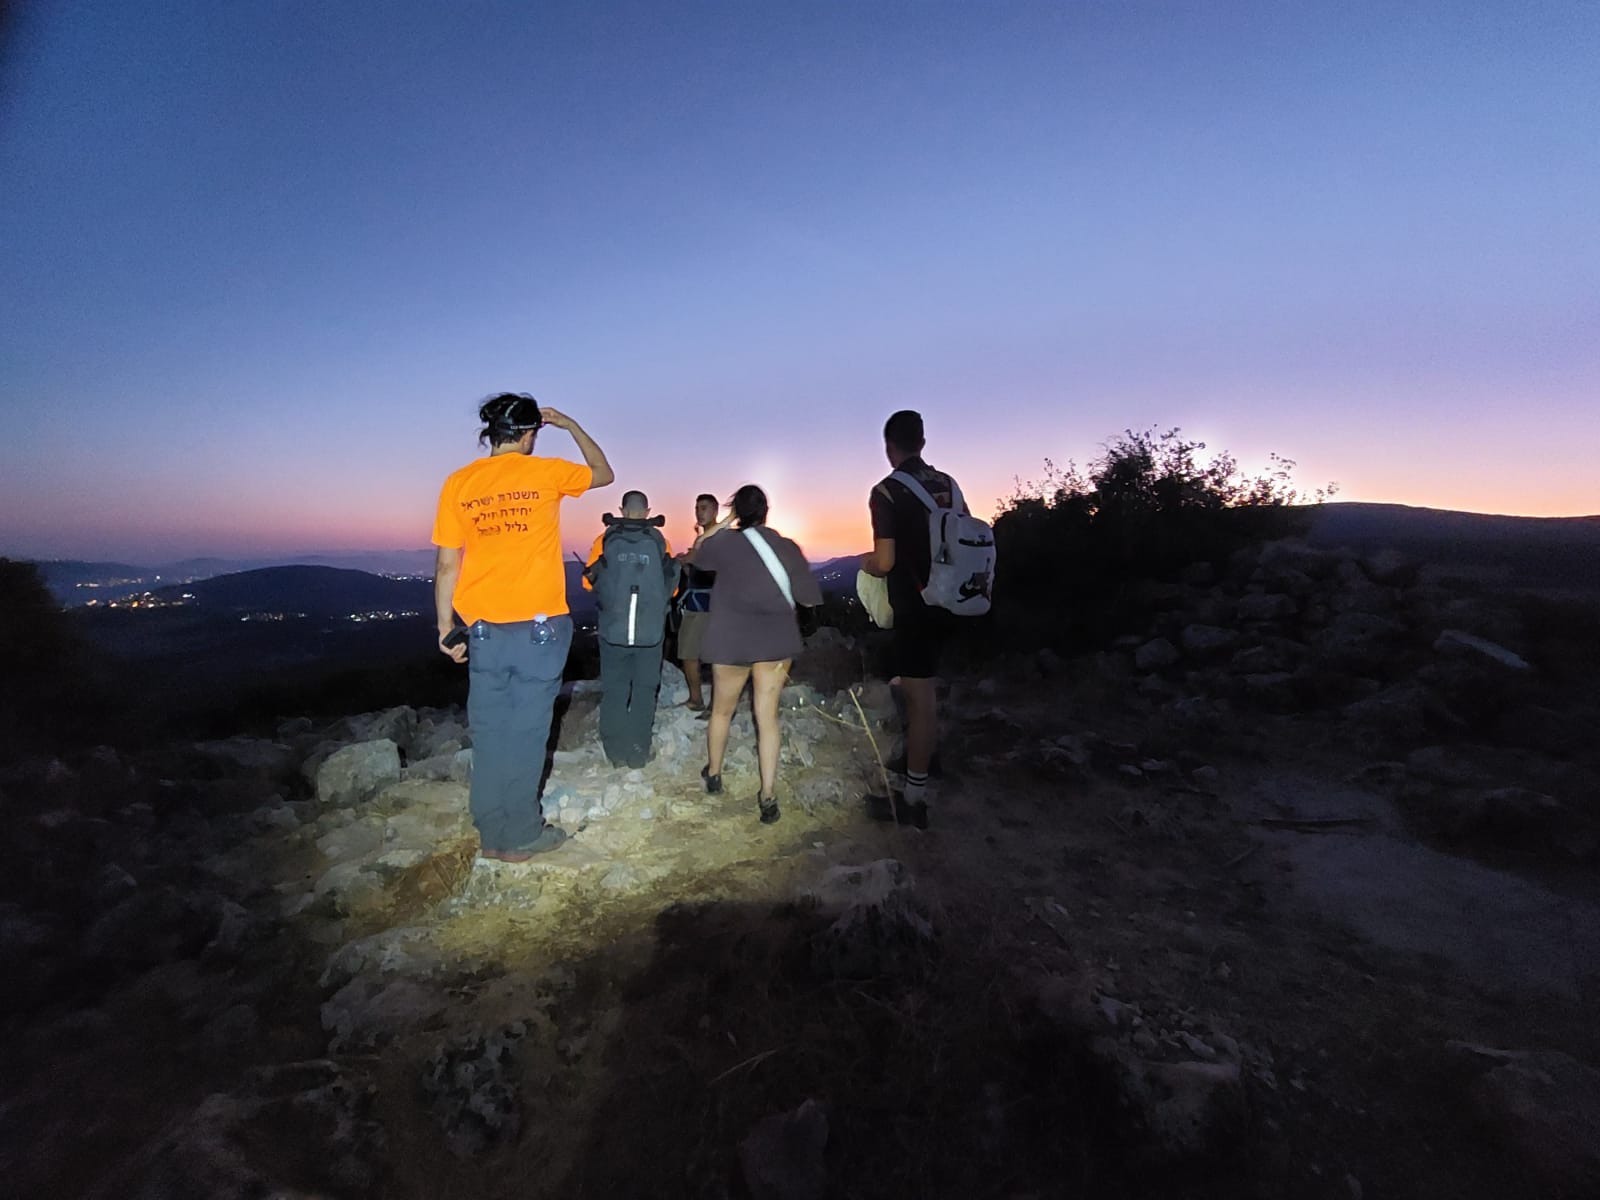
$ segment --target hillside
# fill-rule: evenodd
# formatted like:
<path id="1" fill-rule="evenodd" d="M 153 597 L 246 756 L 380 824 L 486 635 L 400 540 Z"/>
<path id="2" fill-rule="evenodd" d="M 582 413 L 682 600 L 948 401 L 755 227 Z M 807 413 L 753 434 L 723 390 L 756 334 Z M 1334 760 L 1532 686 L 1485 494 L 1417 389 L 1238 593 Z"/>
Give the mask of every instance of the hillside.
<path id="1" fill-rule="evenodd" d="M 1600 516 L 1545 518 L 1481 514 L 1413 507 L 1398 504 L 1330 503 L 1314 508 L 1307 539 L 1315 545 L 1343 546 L 1364 554 L 1389 546 L 1442 572 L 1521 587 L 1600 591 Z"/>
<path id="2" fill-rule="evenodd" d="M 312 619 L 347 618 L 352 614 L 375 612 L 430 612 L 432 607 L 432 585 L 426 579 L 392 579 L 352 569 L 302 565 L 264 568 L 156 589 L 156 598 L 172 602 L 192 596 L 188 603 L 201 610 L 233 614 L 274 613 L 301 615 Z"/>

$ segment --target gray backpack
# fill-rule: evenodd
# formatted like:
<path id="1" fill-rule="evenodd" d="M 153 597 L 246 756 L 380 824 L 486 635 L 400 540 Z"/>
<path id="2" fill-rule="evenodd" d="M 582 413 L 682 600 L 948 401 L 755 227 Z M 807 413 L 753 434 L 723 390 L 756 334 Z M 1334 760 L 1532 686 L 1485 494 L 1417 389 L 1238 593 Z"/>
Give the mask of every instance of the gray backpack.
<path id="1" fill-rule="evenodd" d="M 587 570 L 599 612 L 599 638 L 605 642 L 622 646 L 655 646 L 663 640 L 670 597 L 676 587 L 680 566 L 667 556 L 665 539 L 659 530 L 665 518 L 620 518 L 607 514 L 602 518 L 607 526 L 599 559 Z"/>

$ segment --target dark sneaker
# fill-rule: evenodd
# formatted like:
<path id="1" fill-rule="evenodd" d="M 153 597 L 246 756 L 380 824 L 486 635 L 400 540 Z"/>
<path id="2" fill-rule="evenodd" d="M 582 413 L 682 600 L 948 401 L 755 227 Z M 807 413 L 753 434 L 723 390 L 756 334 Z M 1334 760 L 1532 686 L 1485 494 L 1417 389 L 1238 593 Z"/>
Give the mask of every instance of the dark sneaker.
<path id="1" fill-rule="evenodd" d="M 894 822 L 902 826 L 910 826 L 925 831 L 928 827 L 928 807 L 925 801 L 908 802 L 902 794 L 895 793 L 892 803 L 888 795 L 867 795 L 866 800 L 867 814 L 871 819 L 884 822 Z"/>
<path id="2" fill-rule="evenodd" d="M 764 824 L 773 824 L 782 816 L 776 797 L 765 799 L 758 797 L 759 821 Z"/>
<path id="3" fill-rule="evenodd" d="M 701 777 L 705 783 L 705 787 L 708 794 L 720 794 L 723 789 L 720 773 L 716 775 L 709 774 L 709 765 L 702 768 Z"/>

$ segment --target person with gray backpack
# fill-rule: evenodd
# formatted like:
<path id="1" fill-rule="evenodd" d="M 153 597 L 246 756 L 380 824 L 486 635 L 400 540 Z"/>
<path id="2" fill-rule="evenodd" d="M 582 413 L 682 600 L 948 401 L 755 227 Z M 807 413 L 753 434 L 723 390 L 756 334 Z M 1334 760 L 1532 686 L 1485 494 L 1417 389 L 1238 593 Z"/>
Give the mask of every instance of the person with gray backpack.
<path id="1" fill-rule="evenodd" d="M 623 495 L 619 516 L 604 515 L 605 530 L 595 541 L 584 576 L 584 588 L 593 590 L 598 608 L 598 632 L 603 692 L 599 712 L 600 737 L 608 759 L 614 766 L 643 767 L 649 761 L 669 606 L 681 570 L 661 529 L 665 517 L 650 517 L 646 494 L 635 490 Z"/>

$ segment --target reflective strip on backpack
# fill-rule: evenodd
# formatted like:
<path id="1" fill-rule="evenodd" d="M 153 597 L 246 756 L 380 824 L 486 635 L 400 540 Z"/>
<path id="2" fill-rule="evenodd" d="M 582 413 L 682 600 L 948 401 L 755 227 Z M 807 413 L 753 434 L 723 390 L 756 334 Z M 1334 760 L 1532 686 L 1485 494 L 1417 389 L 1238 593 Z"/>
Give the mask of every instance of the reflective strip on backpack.
<path id="1" fill-rule="evenodd" d="M 630 646 L 634 645 L 635 640 L 638 597 L 638 590 L 635 586 L 630 595 L 628 622 L 628 639 L 627 644 Z"/>

